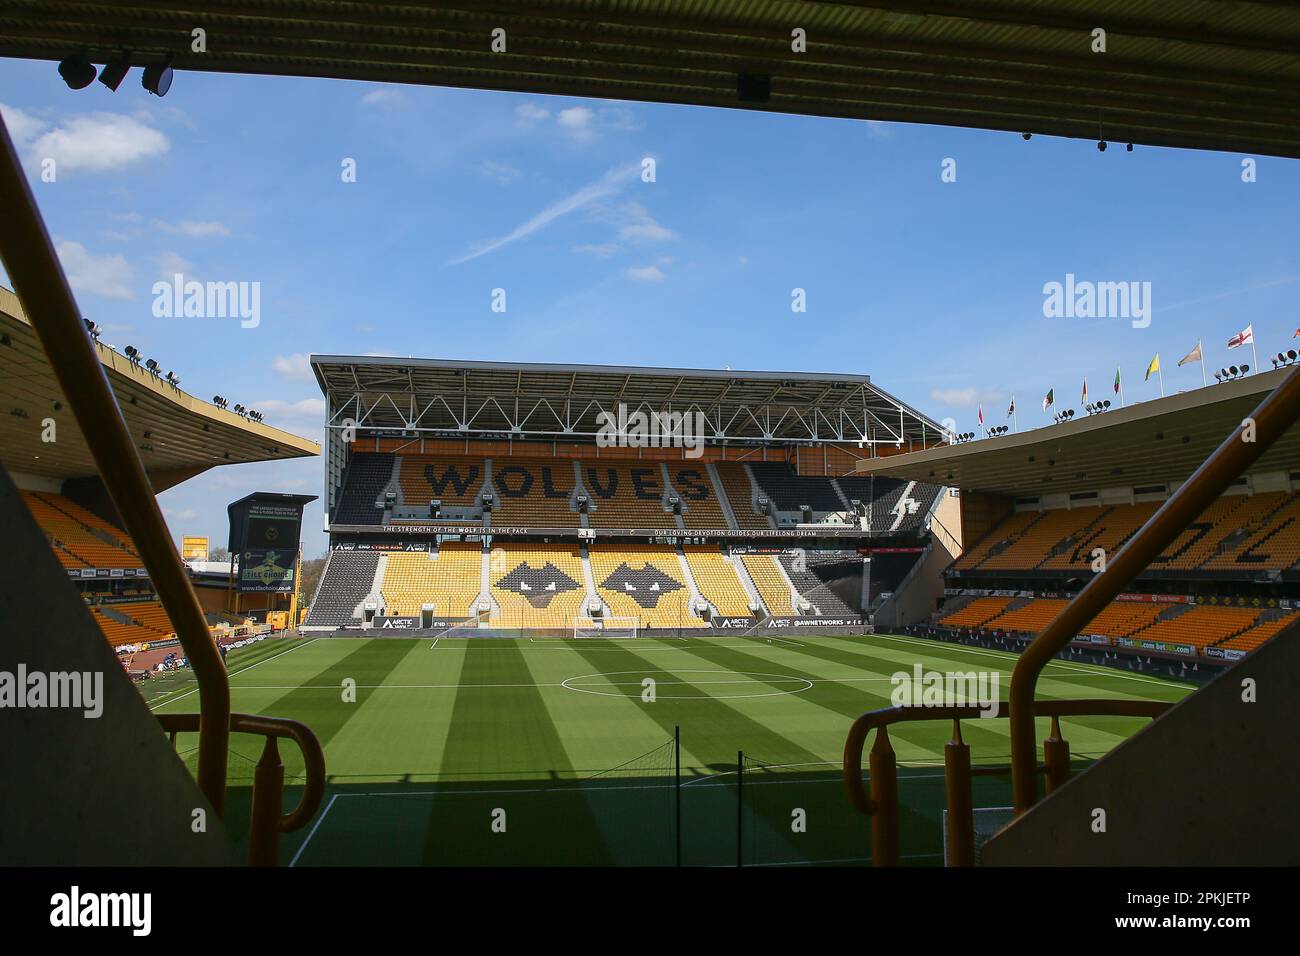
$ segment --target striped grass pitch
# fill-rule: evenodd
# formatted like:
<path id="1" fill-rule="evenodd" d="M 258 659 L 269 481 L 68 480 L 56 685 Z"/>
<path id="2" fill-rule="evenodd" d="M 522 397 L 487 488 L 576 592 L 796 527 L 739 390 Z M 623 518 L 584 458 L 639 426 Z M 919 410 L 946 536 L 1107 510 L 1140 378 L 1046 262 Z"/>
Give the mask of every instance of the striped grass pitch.
<path id="1" fill-rule="evenodd" d="M 735 865 L 738 838 L 747 865 L 857 864 L 870 859 L 869 822 L 850 808 L 838 775 L 845 735 L 853 717 L 890 703 L 892 674 L 913 671 L 997 671 L 1005 699 L 1013 655 L 901 636 L 839 637 L 801 633 L 789 639 L 720 637 L 607 640 L 511 639 L 333 639 L 268 641 L 234 652 L 228 660 L 234 710 L 298 719 L 311 727 L 324 745 L 329 779 L 323 810 L 307 828 L 282 839 L 282 859 L 296 865 L 671 865 L 675 855 L 672 732 L 680 725 L 682 737 L 682 856 L 686 865 Z M 896 725 L 890 736 L 900 764 L 903 854 L 913 863 L 938 862 L 941 856 L 942 759 L 951 724 L 937 721 Z M 1137 673 L 1053 660 L 1039 681 L 1039 697 L 1113 697 L 1176 701 L 1190 686 Z M 1138 718 L 1094 717 L 1061 722 L 1079 767 L 1146 724 Z M 261 741 L 232 737 L 230 830 L 241 835 L 247 827 L 247 789 Z M 975 764 L 1006 765 L 1009 752 L 1007 721 L 974 719 L 962 725 Z M 197 710 L 193 685 L 173 685 L 150 705 L 159 713 Z M 1002 778 L 978 778 L 976 806 L 1005 806 L 1010 789 Z M 301 762 L 292 744 L 280 747 L 290 784 L 300 778 Z M 736 777 L 738 750 L 747 756 L 738 826 Z M 183 734 L 177 749 L 193 765 L 195 737 Z M 654 701 L 644 700 L 647 679 L 654 682 Z M 792 823 L 800 814 L 807 822 L 800 832 Z"/>

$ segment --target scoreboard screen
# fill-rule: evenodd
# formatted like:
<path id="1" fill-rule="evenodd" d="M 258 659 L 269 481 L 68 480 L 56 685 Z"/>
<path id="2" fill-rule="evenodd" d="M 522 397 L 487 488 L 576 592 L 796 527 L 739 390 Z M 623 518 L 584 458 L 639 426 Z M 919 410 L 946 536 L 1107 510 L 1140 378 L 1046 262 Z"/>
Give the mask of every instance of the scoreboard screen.
<path id="1" fill-rule="evenodd" d="M 289 592 L 294 591 L 303 505 L 315 498 L 308 496 L 267 493 L 255 493 L 230 505 L 230 552 L 238 555 L 239 567 L 237 589 L 242 592 Z"/>

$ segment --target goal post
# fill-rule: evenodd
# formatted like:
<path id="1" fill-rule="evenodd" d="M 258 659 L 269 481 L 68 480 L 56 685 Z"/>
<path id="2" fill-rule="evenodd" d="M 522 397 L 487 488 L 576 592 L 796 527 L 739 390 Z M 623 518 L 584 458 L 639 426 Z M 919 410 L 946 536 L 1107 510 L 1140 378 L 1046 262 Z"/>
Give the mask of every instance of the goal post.
<path id="1" fill-rule="evenodd" d="M 639 634 L 639 619 L 633 616 L 619 617 L 593 618 L 589 616 L 579 616 L 574 619 L 573 632 L 574 639 L 606 638 L 636 638 Z"/>

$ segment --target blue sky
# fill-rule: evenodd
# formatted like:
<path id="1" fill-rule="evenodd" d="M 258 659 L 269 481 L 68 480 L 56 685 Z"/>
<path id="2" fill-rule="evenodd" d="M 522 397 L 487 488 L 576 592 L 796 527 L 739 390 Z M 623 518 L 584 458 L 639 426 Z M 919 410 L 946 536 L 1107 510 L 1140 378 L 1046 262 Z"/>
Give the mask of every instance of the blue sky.
<path id="1" fill-rule="evenodd" d="M 895 396 L 971 431 L 979 404 L 996 425 L 1015 394 L 1021 429 L 1047 424 L 1041 396 L 1054 385 L 1059 405 L 1075 405 L 1085 375 L 1093 398 L 1107 396 L 1118 364 L 1130 403 L 1159 396 L 1141 377 L 1153 353 L 1161 353 L 1166 392 L 1200 386 L 1200 370 L 1174 364 L 1201 339 L 1211 371 L 1245 355 L 1225 349 L 1227 337 L 1252 322 L 1261 358 L 1290 346 L 1300 318 L 1300 171 L 1294 161 L 1257 157 L 1257 182 L 1242 183 L 1241 155 L 1111 145 L 987 132 L 605 101 L 300 79 L 179 74 L 166 99 L 146 95 L 134 74 L 113 94 L 99 84 L 75 93 L 63 86 L 52 63 L 2 60 L 0 102 L 83 310 L 118 348 L 132 343 L 181 375 L 184 389 L 206 399 L 218 393 L 265 413 L 267 422 L 319 440 L 324 403 L 304 361 L 310 352 L 867 373 Z M 160 497 L 173 533 L 226 538 L 226 503 L 254 490 L 320 494 L 323 468 L 319 460 L 218 468 Z M 190 279 L 261 282 L 261 323 L 246 330 L 235 320 L 154 318 L 151 286 L 179 270 Z M 1043 286 L 1069 273 L 1081 280 L 1151 282 L 1152 322 L 1144 329 L 1118 318 L 1045 319 Z M 319 503 L 308 510 L 304 542 L 308 556 L 325 548 Z M 636 172 L 645 156 L 656 161 L 656 182 L 646 184 Z M 41 182 L 40 161 L 55 157 L 57 182 Z M 807 312 L 791 312 L 792 289 L 806 289 Z M 490 310 L 494 288 L 506 290 L 506 313 Z M 956 182 L 941 182 L 943 160 L 956 160 Z M 356 160 L 356 183 L 342 182 L 343 160 Z"/>

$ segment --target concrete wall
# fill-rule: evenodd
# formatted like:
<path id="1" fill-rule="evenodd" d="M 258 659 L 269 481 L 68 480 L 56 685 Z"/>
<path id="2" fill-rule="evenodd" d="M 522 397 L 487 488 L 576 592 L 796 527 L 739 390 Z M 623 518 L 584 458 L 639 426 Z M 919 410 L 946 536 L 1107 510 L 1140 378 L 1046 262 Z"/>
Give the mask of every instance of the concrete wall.
<path id="1" fill-rule="evenodd" d="M 0 553 L 0 619 L 5 625 L 0 644 L 0 672 L 16 675 L 21 664 L 28 672 L 80 672 L 102 680 L 102 715 L 87 719 L 84 709 L 0 706 L 0 865 L 211 865 L 235 863 L 225 831 L 122 668 L 26 508 L 4 469 L 0 466 L 0 526 L 7 532 Z M 207 832 L 194 833 L 191 824 L 196 807 L 206 811 Z"/>

